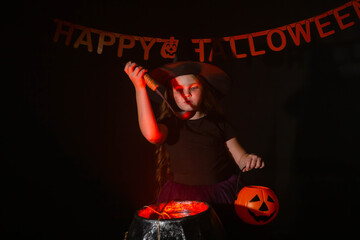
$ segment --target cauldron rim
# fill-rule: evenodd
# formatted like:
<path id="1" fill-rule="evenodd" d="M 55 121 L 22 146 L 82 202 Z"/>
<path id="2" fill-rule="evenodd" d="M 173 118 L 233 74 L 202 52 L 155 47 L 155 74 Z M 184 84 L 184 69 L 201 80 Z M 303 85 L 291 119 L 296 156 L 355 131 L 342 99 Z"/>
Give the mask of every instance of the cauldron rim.
<path id="1" fill-rule="evenodd" d="M 167 219 L 152 219 L 140 216 L 139 213 L 143 208 L 136 211 L 134 215 L 135 215 L 135 218 L 144 220 L 152 222 L 154 221 L 167 222 L 173 222 L 180 221 L 184 219 L 189 219 L 199 217 L 211 210 L 211 205 L 206 202 L 194 200 L 186 200 L 184 201 L 172 201 L 175 202 L 191 202 L 204 203 L 207 207 L 207 209 L 201 212 L 194 215 L 187 216 L 179 218 Z M 160 204 L 164 203 L 162 202 L 163 203 L 158 203 Z M 158 205 L 157 203 L 156 205 Z"/>

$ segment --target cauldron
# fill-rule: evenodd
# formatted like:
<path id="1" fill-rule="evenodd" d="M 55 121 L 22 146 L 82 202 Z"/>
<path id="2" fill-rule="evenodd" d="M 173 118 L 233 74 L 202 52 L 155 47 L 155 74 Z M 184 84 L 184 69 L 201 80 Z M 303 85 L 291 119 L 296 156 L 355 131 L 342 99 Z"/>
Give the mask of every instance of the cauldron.
<path id="1" fill-rule="evenodd" d="M 185 239 L 198 240 L 217 240 L 224 239 L 224 229 L 216 213 L 210 205 L 204 202 L 194 201 L 173 201 L 162 204 L 146 206 L 136 212 L 130 226 L 126 239 L 129 240 L 151 240 L 166 239 L 181 240 Z"/>

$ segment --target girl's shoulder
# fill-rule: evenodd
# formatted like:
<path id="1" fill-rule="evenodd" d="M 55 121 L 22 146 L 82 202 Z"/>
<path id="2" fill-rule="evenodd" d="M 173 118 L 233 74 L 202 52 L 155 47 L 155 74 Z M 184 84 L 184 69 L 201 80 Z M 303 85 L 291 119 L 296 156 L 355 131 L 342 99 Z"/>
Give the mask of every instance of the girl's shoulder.
<path id="1" fill-rule="evenodd" d="M 213 122 L 220 130 L 223 134 L 225 138 L 225 140 L 228 140 L 234 137 L 236 137 L 236 131 L 233 125 L 226 117 L 226 116 L 218 114 L 214 114 L 216 115 L 209 115 L 209 121 Z"/>

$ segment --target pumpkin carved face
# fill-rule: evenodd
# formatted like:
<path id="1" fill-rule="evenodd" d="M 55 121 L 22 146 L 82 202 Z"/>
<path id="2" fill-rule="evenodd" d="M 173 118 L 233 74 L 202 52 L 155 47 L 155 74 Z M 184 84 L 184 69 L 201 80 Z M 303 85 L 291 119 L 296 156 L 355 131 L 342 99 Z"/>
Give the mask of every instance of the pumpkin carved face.
<path id="1" fill-rule="evenodd" d="M 164 58 L 175 58 L 175 54 L 177 50 L 178 42 L 179 41 L 173 38 L 175 37 L 170 37 L 170 39 L 164 42 L 161 49 L 161 56 Z"/>
<path id="2" fill-rule="evenodd" d="M 279 205 L 277 197 L 273 191 L 269 188 L 261 186 L 245 186 L 238 194 L 238 196 L 235 202 L 235 210 L 238 216 L 245 222 L 250 224 L 259 225 L 267 224 L 275 218 L 278 213 Z"/>

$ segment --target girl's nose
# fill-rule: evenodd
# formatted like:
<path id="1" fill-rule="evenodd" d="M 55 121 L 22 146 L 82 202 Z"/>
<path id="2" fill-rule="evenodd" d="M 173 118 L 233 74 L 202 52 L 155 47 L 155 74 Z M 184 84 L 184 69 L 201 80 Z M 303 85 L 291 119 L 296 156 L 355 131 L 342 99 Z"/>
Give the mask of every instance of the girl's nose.
<path id="1" fill-rule="evenodd" d="M 190 97 L 191 96 L 191 92 L 189 91 L 184 91 L 184 97 Z"/>

